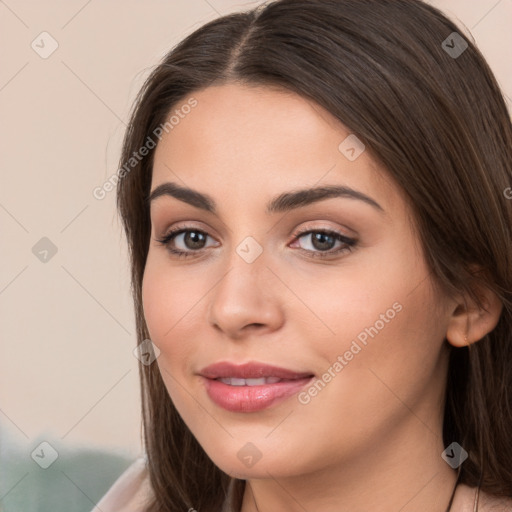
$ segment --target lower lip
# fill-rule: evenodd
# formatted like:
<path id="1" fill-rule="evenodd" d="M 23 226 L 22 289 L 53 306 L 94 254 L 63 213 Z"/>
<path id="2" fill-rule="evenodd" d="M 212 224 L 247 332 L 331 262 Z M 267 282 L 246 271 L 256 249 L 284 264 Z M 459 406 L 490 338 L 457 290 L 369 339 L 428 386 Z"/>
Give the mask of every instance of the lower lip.
<path id="1" fill-rule="evenodd" d="M 297 393 L 305 386 L 312 381 L 313 377 L 309 377 L 301 379 L 283 381 L 273 384 L 268 384 L 256 386 L 233 386 L 225 384 L 217 380 L 210 379 L 202 377 L 205 381 L 207 394 L 214 403 L 227 410 L 233 412 L 255 412 L 265 409 L 290 397 Z"/>

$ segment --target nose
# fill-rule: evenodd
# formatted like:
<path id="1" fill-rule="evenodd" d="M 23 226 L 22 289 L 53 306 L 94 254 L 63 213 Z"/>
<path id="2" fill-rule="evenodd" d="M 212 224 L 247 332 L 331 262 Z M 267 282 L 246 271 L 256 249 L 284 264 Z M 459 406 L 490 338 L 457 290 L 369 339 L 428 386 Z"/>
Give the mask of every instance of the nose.
<path id="1" fill-rule="evenodd" d="M 283 293 L 282 285 L 266 264 L 266 260 L 262 255 L 250 264 L 235 253 L 230 260 L 229 268 L 209 295 L 209 322 L 216 329 L 220 331 L 227 337 L 234 339 L 241 339 L 248 335 L 253 335 L 255 331 L 263 334 L 279 329 L 284 320 L 283 304 L 280 299 Z"/>

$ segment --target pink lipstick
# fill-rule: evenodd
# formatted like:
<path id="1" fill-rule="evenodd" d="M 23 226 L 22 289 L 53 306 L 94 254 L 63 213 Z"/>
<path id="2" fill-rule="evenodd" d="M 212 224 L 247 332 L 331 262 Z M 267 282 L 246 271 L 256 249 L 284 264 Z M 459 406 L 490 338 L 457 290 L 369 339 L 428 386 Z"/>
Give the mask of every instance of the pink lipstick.
<path id="1" fill-rule="evenodd" d="M 256 362 L 252 362 L 240 365 L 227 362 L 221 362 L 208 366 L 199 372 L 205 382 L 206 391 L 211 400 L 219 406 L 231 412 L 256 412 L 267 408 L 297 393 L 313 379 L 314 374 L 310 372 L 300 372 Z"/>

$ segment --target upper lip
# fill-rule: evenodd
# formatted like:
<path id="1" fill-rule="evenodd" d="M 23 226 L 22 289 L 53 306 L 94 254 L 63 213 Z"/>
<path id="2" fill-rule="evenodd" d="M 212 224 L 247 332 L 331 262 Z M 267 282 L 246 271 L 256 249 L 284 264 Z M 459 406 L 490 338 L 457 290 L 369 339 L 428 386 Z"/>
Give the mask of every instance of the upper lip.
<path id="1" fill-rule="evenodd" d="M 258 362 L 250 362 L 238 365 L 227 361 L 223 361 L 208 366 L 200 370 L 199 374 L 210 379 L 225 378 L 232 377 L 245 379 L 267 377 L 274 377 L 282 379 L 300 379 L 313 376 L 312 372 L 299 372 Z"/>

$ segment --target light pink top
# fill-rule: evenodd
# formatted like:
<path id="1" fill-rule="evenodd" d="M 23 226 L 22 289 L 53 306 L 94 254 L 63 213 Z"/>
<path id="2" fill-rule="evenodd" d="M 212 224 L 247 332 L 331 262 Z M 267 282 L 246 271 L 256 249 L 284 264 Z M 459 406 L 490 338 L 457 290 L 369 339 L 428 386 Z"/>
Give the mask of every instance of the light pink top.
<path id="1" fill-rule="evenodd" d="M 144 506 L 148 503 L 152 495 L 152 490 L 150 486 L 145 457 L 140 457 L 133 462 L 119 477 L 94 508 L 91 512 L 140 512 L 144 510 Z"/>
<path id="2" fill-rule="evenodd" d="M 153 494 L 146 465 L 146 457 L 140 457 L 133 462 L 119 477 L 107 492 L 96 505 L 91 512 L 142 512 L 152 498 Z M 228 499 L 226 499 L 221 512 L 231 512 L 228 503 Z"/>

